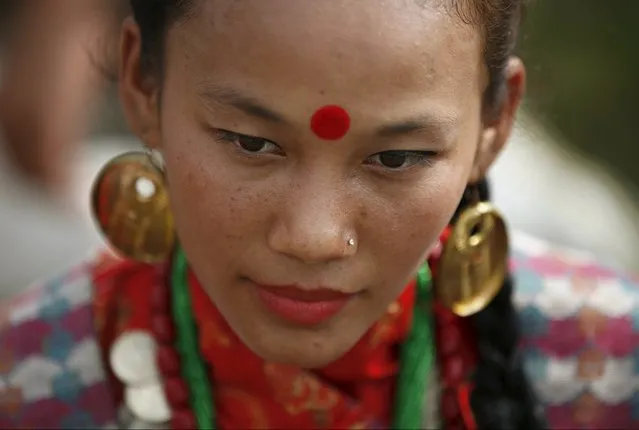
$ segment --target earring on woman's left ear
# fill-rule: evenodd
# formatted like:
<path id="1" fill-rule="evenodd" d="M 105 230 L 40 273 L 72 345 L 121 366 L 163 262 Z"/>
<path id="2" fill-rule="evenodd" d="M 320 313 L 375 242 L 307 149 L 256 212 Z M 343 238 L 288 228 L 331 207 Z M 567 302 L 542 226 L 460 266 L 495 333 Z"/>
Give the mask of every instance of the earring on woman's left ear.
<path id="1" fill-rule="evenodd" d="M 469 205 L 463 209 L 451 227 L 450 235 L 443 246 L 434 281 L 437 298 L 442 304 L 458 316 L 467 317 L 484 309 L 498 293 L 502 287 L 508 271 L 508 234 L 505 222 L 499 211 L 489 201 L 481 201 L 477 185 L 470 185 L 467 191 L 471 195 Z"/>
<path id="2" fill-rule="evenodd" d="M 157 153 L 150 152 L 131 152 L 120 155 L 113 159 L 102 168 L 93 184 L 91 203 L 94 216 L 98 226 L 112 248 L 127 258 L 147 263 L 157 263 L 167 260 L 172 252 L 175 242 L 175 234 L 173 217 L 170 209 L 162 162 Z"/>

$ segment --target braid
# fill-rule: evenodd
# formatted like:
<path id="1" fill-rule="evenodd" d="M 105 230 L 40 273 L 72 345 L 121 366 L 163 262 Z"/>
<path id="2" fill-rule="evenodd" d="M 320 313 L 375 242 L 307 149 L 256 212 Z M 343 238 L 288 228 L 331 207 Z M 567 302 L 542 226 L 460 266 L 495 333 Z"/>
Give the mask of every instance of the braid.
<path id="1" fill-rule="evenodd" d="M 502 288 L 493 300 L 484 310 L 468 318 L 477 342 L 477 364 L 474 381 L 474 389 L 471 398 L 471 405 L 478 428 L 482 430 L 534 430 L 546 428 L 538 403 L 524 372 L 522 359 L 518 346 L 520 333 L 517 314 L 512 302 L 513 288 L 512 276 L 507 275 Z M 484 180 L 476 185 L 482 202 L 490 199 L 488 182 Z M 471 201 L 470 190 L 466 190 L 452 222 Z"/>

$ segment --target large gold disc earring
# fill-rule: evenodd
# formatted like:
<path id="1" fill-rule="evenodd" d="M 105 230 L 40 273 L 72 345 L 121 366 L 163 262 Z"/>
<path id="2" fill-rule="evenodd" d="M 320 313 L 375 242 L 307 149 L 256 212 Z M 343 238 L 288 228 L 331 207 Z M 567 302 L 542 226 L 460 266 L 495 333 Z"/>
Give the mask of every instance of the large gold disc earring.
<path id="1" fill-rule="evenodd" d="M 147 263 L 156 263 L 164 261 L 171 255 L 175 241 L 175 234 L 173 217 L 169 205 L 169 201 L 163 172 L 149 153 L 131 152 L 116 157 L 103 167 L 93 185 L 91 200 L 94 217 L 100 230 L 114 249 L 125 257 Z"/>
<path id="2" fill-rule="evenodd" d="M 508 270 L 508 238 L 507 229 L 503 218 L 497 209 L 489 202 L 479 201 L 478 194 L 472 203 L 462 211 L 452 228 L 450 235 L 443 248 L 436 274 L 435 283 L 438 300 L 458 316 L 464 317 L 477 313 L 486 307 L 501 289 Z"/>

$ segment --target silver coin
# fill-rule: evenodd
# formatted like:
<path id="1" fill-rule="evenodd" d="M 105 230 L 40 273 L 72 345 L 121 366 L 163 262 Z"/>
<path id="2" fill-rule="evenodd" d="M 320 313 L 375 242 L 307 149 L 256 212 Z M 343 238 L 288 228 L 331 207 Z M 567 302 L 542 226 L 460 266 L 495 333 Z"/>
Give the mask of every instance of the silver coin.
<path id="1" fill-rule="evenodd" d="M 110 364 L 113 371 L 117 378 L 126 385 L 139 385 L 157 379 L 158 371 L 156 362 L 157 350 L 157 344 L 153 337 L 148 333 L 143 331 L 132 331 L 123 334 L 116 340 L 110 351 Z"/>
<path id="2" fill-rule="evenodd" d="M 171 411 L 162 386 L 159 380 L 158 381 L 140 386 L 129 386 L 125 388 L 125 404 L 133 413 L 138 420 L 153 423 L 163 423 L 171 419 Z"/>

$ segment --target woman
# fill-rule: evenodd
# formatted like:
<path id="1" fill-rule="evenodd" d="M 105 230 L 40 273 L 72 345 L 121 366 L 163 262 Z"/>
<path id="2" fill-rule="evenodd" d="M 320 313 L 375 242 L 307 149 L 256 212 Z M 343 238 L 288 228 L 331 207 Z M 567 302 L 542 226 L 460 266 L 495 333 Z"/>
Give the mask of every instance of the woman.
<path id="1" fill-rule="evenodd" d="M 132 16 L 122 24 L 120 91 L 129 124 L 150 151 L 114 159 L 97 179 L 93 199 L 98 224 L 124 260 L 106 254 L 8 304 L 0 345 L 4 359 L 3 424 L 8 427 L 233 428 L 365 428 L 532 429 L 549 428 L 639 428 L 633 409 L 636 285 L 573 254 L 557 252 L 533 240 L 514 250 L 509 263 L 506 224 L 489 202 L 485 174 L 507 140 L 524 90 L 524 65 L 512 54 L 523 5 L 520 0 L 391 1 L 131 0 Z"/>

